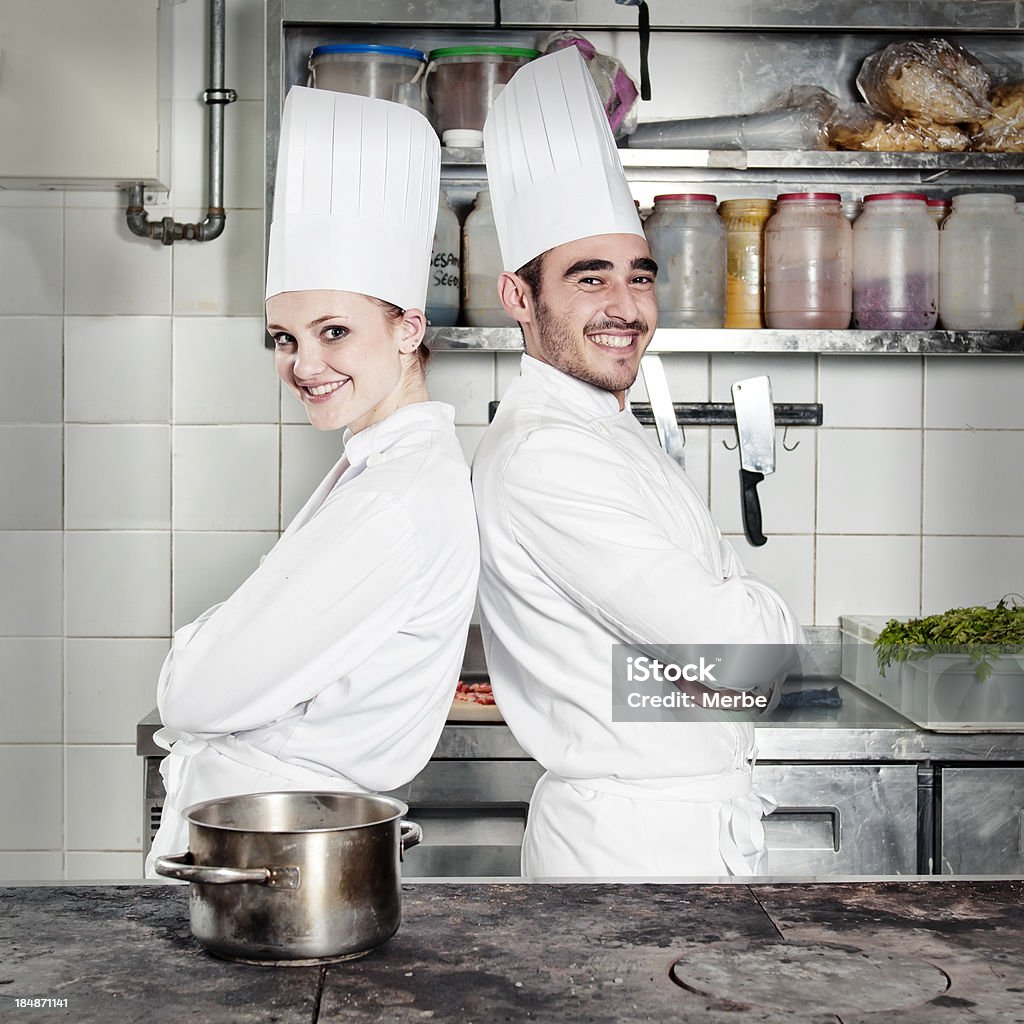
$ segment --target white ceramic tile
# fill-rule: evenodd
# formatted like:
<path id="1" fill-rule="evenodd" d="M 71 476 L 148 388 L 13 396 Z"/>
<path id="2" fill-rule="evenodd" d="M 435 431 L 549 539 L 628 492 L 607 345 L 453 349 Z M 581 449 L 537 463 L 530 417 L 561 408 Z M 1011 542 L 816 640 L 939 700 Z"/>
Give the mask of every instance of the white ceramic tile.
<path id="1" fill-rule="evenodd" d="M 176 423 L 277 423 L 279 415 L 278 378 L 275 370 L 273 352 L 262 346 L 263 323 L 261 319 L 246 317 L 219 318 L 179 317 L 174 322 L 174 417 Z"/>
<path id="2" fill-rule="evenodd" d="M 319 431 L 308 424 L 302 425 L 282 425 L 281 430 L 281 451 L 282 525 L 286 526 L 303 506 L 318 485 L 343 454 L 342 431 Z"/>
<path id="3" fill-rule="evenodd" d="M 494 360 L 496 379 L 495 396 L 499 400 L 512 382 L 521 374 L 522 352 L 502 352 L 494 354 Z M 478 358 L 486 358 L 482 356 Z"/>
<path id="4" fill-rule="evenodd" d="M 66 194 L 62 191 L 58 190 L 25 189 L 21 190 L 0 188 L 0 207 L 59 208 L 63 206 Z"/>
<path id="5" fill-rule="evenodd" d="M 207 4 L 202 0 L 181 0 L 171 7 L 172 21 L 172 38 L 173 98 L 178 99 L 193 99 L 209 86 L 208 57 L 209 49 Z M 225 22 L 225 45 L 227 45 L 227 22 Z M 232 87 L 238 89 L 233 83 L 228 83 Z"/>
<path id="6" fill-rule="evenodd" d="M 4 368 L 0 378 L 0 422 L 34 422 L 47 423 L 60 422 L 62 417 L 62 318 L 54 317 L 0 317 L 0 355 Z"/>
<path id="7" fill-rule="evenodd" d="M 934 356 L 925 361 L 925 427 L 964 429 L 975 428 L 1024 429 L 1024 404 L 1021 400 L 1021 364 L 1018 356 L 991 356 L 963 359 Z"/>
<path id="8" fill-rule="evenodd" d="M 924 537 L 924 554 L 922 614 L 938 613 L 952 608 L 994 602 L 1008 594 L 1022 592 L 1021 569 L 1024 564 L 1024 542 L 1021 538 L 947 537 Z"/>
<path id="9" fill-rule="evenodd" d="M 0 848 L 7 850 L 53 850 L 61 848 L 62 774 L 63 751 L 59 745 L 15 745 L 0 747 L 0 819 L 5 825 L 0 831 Z"/>
<path id="10" fill-rule="evenodd" d="M 65 533 L 65 575 L 66 635 L 86 637 L 162 637 L 170 635 L 170 536 L 168 532 L 82 532 Z"/>
<path id="11" fill-rule="evenodd" d="M 243 100 L 263 97 L 265 67 L 264 52 L 264 37 L 266 29 L 263 0 L 233 0 L 225 6 L 225 80 L 228 86 L 235 89 Z M 208 20 L 207 5 L 201 0 L 180 0 L 173 7 L 173 39 L 174 97 L 180 99 L 194 97 L 208 86 Z M 228 106 L 228 117 L 232 108 Z"/>
<path id="12" fill-rule="evenodd" d="M 62 739 L 62 666 L 61 662 L 62 640 L 55 638 L 19 638 L 0 638 L 0 707 L 4 708 L 0 720 L 0 743 L 59 743 Z"/>
<path id="13" fill-rule="evenodd" d="M 56 531 L 22 531 L 0 531 L 0 636 L 60 636 L 62 632 L 62 569 L 61 534 Z"/>
<path id="14" fill-rule="evenodd" d="M 763 531 L 768 537 L 778 533 L 813 534 L 815 523 L 815 481 L 817 432 L 813 429 L 793 428 L 789 430 L 787 444 L 797 446 L 790 452 L 782 447 L 784 429 L 776 428 L 776 471 L 765 478 L 757 487 L 762 513 Z M 740 461 L 735 429 L 731 428 L 712 428 L 711 433 L 711 511 L 716 524 L 724 533 L 743 533 Z M 733 449 L 726 449 L 725 442 Z"/>
<path id="15" fill-rule="evenodd" d="M 169 647 L 168 639 L 121 639 L 69 638 L 65 643 L 65 740 L 70 743 L 135 743 L 136 723 L 155 706 L 158 675 Z"/>
<path id="16" fill-rule="evenodd" d="M 709 356 L 683 353 L 661 353 L 660 357 L 673 402 L 699 402 L 708 401 L 709 387 Z M 629 398 L 631 402 L 648 403 L 649 399 L 642 369 L 630 391 Z"/>
<path id="17" fill-rule="evenodd" d="M 1024 431 L 959 431 L 927 430 L 925 434 L 924 505 L 924 533 L 929 534 L 990 535 L 1024 535 Z"/>
<path id="18" fill-rule="evenodd" d="M 70 209 L 65 210 L 66 252 L 66 311 L 70 314 L 121 315 L 167 315 L 171 307 L 171 251 L 174 247 L 165 246 L 151 239 L 134 236 L 127 227 L 123 209 Z"/>
<path id="19" fill-rule="evenodd" d="M 261 558 L 273 547 L 279 537 L 276 532 L 181 532 L 174 535 L 173 613 L 175 630 L 192 621 L 209 608 L 227 599 L 241 583 L 257 569 Z"/>
<path id="20" fill-rule="evenodd" d="M 264 310 L 263 285 L 264 281 L 263 216 L 262 211 L 227 208 L 225 231 L 218 238 L 202 243 L 180 243 L 173 246 L 174 287 L 173 304 L 174 314 L 181 316 L 230 316 L 261 317 Z M 195 219 L 195 211 L 192 207 L 176 208 L 176 219 Z M 258 332 L 253 344 L 259 344 L 261 339 Z"/>
<path id="21" fill-rule="evenodd" d="M 124 316 L 95 317 L 71 316 L 65 320 L 66 356 L 65 416 L 68 421 L 101 423 L 118 422 L 166 422 L 170 417 L 171 344 L 171 321 L 170 317 Z"/>
<path id="22" fill-rule="evenodd" d="M 71 880 L 95 880 L 100 882 L 139 881 L 144 877 L 144 859 L 140 850 L 128 852 L 84 852 L 68 851 L 66 855 L 66 879 Z"/>
<path id="23" fill-rule="evenodd" d="M 759 577 L 777 590 L 801 624 L 811 624 L 814 618 L 814 537 L 794 535 L 771 536 L 765 546 L 751 547 L 743 534 L 726 536 L 735 549 L 746 571 Z"/>
<path id="24" fill-rule="evenodd" d="M 877 534 L 919 533 L 921 521 L 921 432 L 914 430 L 835 430 L 823 429 L 818 431 L 818 531 L 824 533 Z"/>
<path id="25" fill-rule="evenodd" d="M 26 529 L 31 530 L 61 529 L 62 431 L 60 425 L 0 425 L 0 478 L 3 482 L 0 492 L 0 530 Z"/>
<path id="26" fill-rule="evenodd" d="M 173 429 L 173 526 L 177 530 L 277 530 L 279 521 L 278 498 L 279 429 L 275 426 L 250 425 L 246 426 L 180 426 Z"/>
<path id="27" fill-rule="evenodd" d="M 224 172 L 223 195 L 226 205 L 233 209 L 262 209 L 264 200 L 264 106 L 262 101 L 238 101 L 227 108 L 224 124 Z M 198 94 L 190 99 L 175 101 L 173 105 L 174 129 L 173 169 L 172 176 L 174 205 L 182 216 L 187 207 L 196 211 L 188 216 L 190 221 L 203 221 L 209 204 L 207 144 L 207 107 Z"/>
<path id="28" fill-rule="evenodd" d="M 819 392 L 824 424 L 830 427 L 886 427 L 907 428 L 920 427 L 922 422 L 922 360 L 907 356 L 889 358 L 872 355 L 862 356 L 822 355 L 819 364 Z"/>
<path id="29" fill-rule="evenodd" d="M 291 424 L 295 425 L 302 424 L 308 425 L 309 421 L 301 401 L 281 381 L 279 385 L 280 401 L 280 419 L 282 424 Z"/>
<path id="30" fill-rule="evenodd" d="M 0 852 L 0 880 L 11 882 L 51 882 L 64 879 L 63 854 L 59 851 L 50 851 L 34 850 L 23 852 Z"/>
<path id="31" fill-rule="evenodd" d="M 80 425 L 66 427 L 65 525 L 67 529 L 129 529 L 158 530 L 170 527 L 170 425 Z"/>
<path id="32" fill-rule="evenodd" d="M 787 354 L 775 355 L 750 353 L 746 354 L 711 355 L 711 402 L 732 402 L 731 385 L 737 381 L 755 376 L 768 375 L 771 380 L 773 401 L 777 403 L 808 403 L 817 401 L 817 371 L 816 356 Z"/>
<path id="33" fill-rule="evenodd" d="M 487 425 L 489 402 L 494 398 L 494 364 L 492 359 L 475 353 L 441 352 L 433 355 L 428 366 L 427 375 L 427 386 L 431 399 L 447 403 L 455 407 L 455 422 L 459 425 Z"/>
<path id="34" fill-rule="evenodd" d="M 461 426 L 456 428 L 455 432 L 467 462 L 470 465 L 480 442 L 488 428 L 479 426 Z"/>
<path id="35" fill-rule="evenodd" d="M 84 851 L 104 850 L 117 851 L 141 850 L 142 834 L 142 767 L 133 745 L 118 746 L 69 746 L 65 748 L 67 768 L 65 822 L 66 845 L 69 850 Z"/>
<path id="36" fill-rule="evenodd" d="M 836 626 L 840 616 L 849 614 L 916 615 L 919 611 L 921 570 L 919 537 L 851 536 L 818 536 L 816 558 L 816 602 L 814 624 Z"/>
<path id="37" fill-rule="evenodd" d="M 63 251 L 63 210 L 56 208 L 0 207 L 0 249 L 3 271 L 0 275 L 0 315 L 41 315 L 62 313 L 64 296 Z"/>

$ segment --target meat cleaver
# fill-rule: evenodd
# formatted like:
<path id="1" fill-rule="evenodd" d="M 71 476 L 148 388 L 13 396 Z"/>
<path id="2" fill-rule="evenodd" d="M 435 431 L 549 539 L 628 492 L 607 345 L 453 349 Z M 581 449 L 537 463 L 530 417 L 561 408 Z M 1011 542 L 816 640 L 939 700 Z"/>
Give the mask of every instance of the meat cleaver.
<path id="1" fill-rule="evenodd" d="M 749 543 L 754 546 L 764 545 L 767 539 L 762 532 L 762 517 L 757 484 L 775 470 L 775 436 L 774 413 L 769 376 L 759 376 L 735 382 L 731 389 L 736 418 L 736 427 L 739 446 L 741 468 L 740 472 L 744 529 Z"/>

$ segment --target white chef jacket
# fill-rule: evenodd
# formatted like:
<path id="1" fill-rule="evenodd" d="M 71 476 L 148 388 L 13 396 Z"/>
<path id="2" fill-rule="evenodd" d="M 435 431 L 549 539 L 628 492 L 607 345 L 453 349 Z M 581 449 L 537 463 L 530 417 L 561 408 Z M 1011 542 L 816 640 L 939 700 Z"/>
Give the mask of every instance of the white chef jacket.
<path id="1" fill-rule="evenodd" d="M 777 591 L 744 570 L 732 546 L 722 538 L 692 483 L 614 396 L 524 354 L 520 377 L 509 387 L 473 461 L 473 484 L 481 542 L 480 612 L 485 651 L 496 701 L 518 741 L 547 771 L 534 792 L 523 851 L 524 874 L 549 877 L 755 874 L 765 846 L 761 812 L 769 808 L 750 788 L 755 731 L 749 722 L 612 722 L 611 657 L 613 643 L 657 645 L 742 643 L 791 644 L 802 642 L 801 628 Z"/>
<path id="2" fill-rule="evenodd" d="M 179 813 L 193 803 L 221 796 L 286 789 L 385 791 L 409 782 L 429 760 L 441 733 L 461 668 L 478 575 L 478 545 L 468 468 L 454 431 L 454 408 L 436 401 L 408 405 L 355 434 L 344 432 L 344 454 L 251 576 L 229 598 L 177 631 L 158 683 L 158 705 L 164 727 L 155 738 L 171 752 L 161 765 L 167 791 L 160 828 L 146 867 L 149 875 L 156 855 L 183 853 L 188 847 L 187 825 Z"/>

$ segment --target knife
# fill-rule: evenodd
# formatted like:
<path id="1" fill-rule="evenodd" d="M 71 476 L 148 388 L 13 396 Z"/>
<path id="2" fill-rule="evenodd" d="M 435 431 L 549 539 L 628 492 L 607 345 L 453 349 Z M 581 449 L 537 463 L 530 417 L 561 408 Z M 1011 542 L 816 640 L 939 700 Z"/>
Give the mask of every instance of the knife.
<path id="1" fill-rule="evenodd" d="M 677 421 L 663 365 L 658 354 L 643 355 L 641 362 L 641 371 L 643 375 L 660 444 L 669 456 L 674 459 L 685 471 L 685 457 L 683 436 Z"/>
<path id="2" fill-rule="evenodd" d="M 769 376 L 759 376 L 735 382 L 731 389 L 736 416 L 736 427 L 740 453 L 742 501 L 744 528 L 749 543 L 754 546 L 764 545 L 767 539 L 762 532 L 762 517 L 757 484 L 775 470 L 775 446 L 774 413 Z"/>

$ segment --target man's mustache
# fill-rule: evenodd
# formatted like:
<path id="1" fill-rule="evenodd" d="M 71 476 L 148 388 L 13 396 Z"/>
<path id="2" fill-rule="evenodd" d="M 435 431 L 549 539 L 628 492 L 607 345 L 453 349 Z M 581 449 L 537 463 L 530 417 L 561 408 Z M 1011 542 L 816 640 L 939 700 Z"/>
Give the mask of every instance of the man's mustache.
<path id="1" fill-rule="evenodd" d="M 644 321 L 636 320 L 631 322 L 611 321 L 597 321 L 587 325 L 586 333 L 600 333 L 604 331 L 628 331 L 640 334 L 646 334 L 648 331 L 648 324 Z"/>

